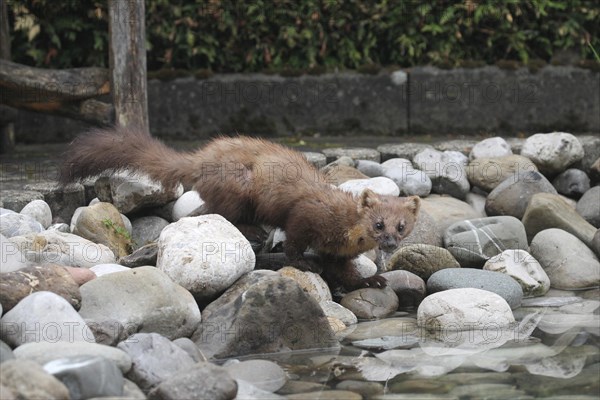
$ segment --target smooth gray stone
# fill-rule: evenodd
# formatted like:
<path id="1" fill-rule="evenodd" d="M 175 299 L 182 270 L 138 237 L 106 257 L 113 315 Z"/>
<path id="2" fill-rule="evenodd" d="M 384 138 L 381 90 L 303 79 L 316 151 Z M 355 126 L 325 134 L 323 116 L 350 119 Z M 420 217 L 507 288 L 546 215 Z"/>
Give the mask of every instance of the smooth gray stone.
<path id="1" fill-rule="evenodd" d="M 375 161 L 369 160 L 357 160 L 356 164 L 356 168 L 361 172 L 366 175 L 370 177 L 375 177 L 384 175 L 384 169 L 380 163 Z"/>
<path id="2" fill-rule="evenodd" d="M 151 392 L 149 394 L 149 400 L 203 399 L 226 400 L 234 399 L 237 392 L 237 385 L 235 381 L 229 374 L 225 368 L 206 362 L 202 362 L 194 365 L 186 370 L 172 376 L 164 381 Z"/>
<path id="3" fill-rule="evenodd" d="M 195 364 L 195 362 L 188 353 L 163 336 L 156 333 L 138 333 L 129 337 L 124 341 L 119 343 L 117 347 L 125 352 L 132 358 L 133 366 L 131 370 L 127 373 L 127 377 L 139 386 L 146 393 L 158 385 L 164 380 L 171 376 L 185 371 Z"/>
<path id="4" fill-rule="evenodd" d="M 334 337 L 329 324 L 319 304 L 311 297 L 294 281 L 271 271 L 258 270 L 247 273 L 222 295 L 202 310 L 202 321 L 191 338 L 205 355 L 209 358 L 221 359 L 251 354 L 270 353 L 283 351 L 322 348 L 337 348 L 338 342 Z M 291 326 L 285 321 L 294 321 Z M 286 315 L 286 319 L 282 319 L 282 315 Z"/>
<path id="5" fill-rule="evenodd" d="M 595 186 L 584 193 L 577 203 L 576 210 L 584 219 L 595 227 L 600 229 L 600 186 Z"/>
<path id="6" fill-rule="evenodd" d="M 540 173 L 535 171 L 531 171 L 519 175 L 518 180 L 513 177 L 508 178 L 502 182 L 494 189 L 489 194 L 486 201 L 485 210 L 488 216 L 505 215 L 512 216 L 521 219 L 525 213 L 528 204 L 533 195 L 541 192 L 546 193 L 558 194 L 553 185 Z"/>
<path id="7" fill-rule="evenodd" d="M 350 310 L 359 318 L 366 319 L 383 318 L 395 312 L 398 308 L 399 304 L 399 300 L 394 291 L 390 288 L 380 289 L 364 288 L 350 292 L 343 297 L 340 304 Z"/>
<path id="8" fill-rule="evenodd" d="M 44 370 L 59 379 L 68 389 L 70 394 L 71 400 L 83 400 L 98 397 L 103 397 L 120 396 L 123 394 L 124 380 L 122 373 L 114 362 L 106 358 L 98 356 L 77 356 L 59 359 L 52 361 L 44 365 Z"/>
<path id="9" fill-rule="evenodd" d="M 485 290 L 495 293 L 505 299 L 512 309 L 518 308 L 521 304 L 523 293 L 521 286 L 512 278 L 502 273 L 470 268 L 454 268 L 441 270 L 433 274 L 427 282 L 427 290 L 429 294 L 451 289 L 466 288 L 473 288 Z"/>
<path id="10" fill-rule="evenodd" d="M 12 359 L 5 362 L 0 368 L 0 393 L 3 400 L 43 400 L 47 399 L 70 400 L 69 391 L 65 385 L 44 370 L 41 365 L 29 360 Z M 12 393 L 12 396 L 7 396 L 7 392 Z"/>
<path id="11" fill-rule="evenodd" d="M 4 362 L 15 358 L 11 348 L 4 342 L 0 340 L 0 365 Z"/>
<path id="12" fill-rule="evenodd" d="M 490 217 L 460 221 L 447 228 L 444 237 L 444 245 L 456 259 L 462 267 L 482 267 L 486 261 L 508 249 L 514 249 L 529 250 L 525 228 L 519 220 L 510 216 L 501 216 L 497 217 Z"/>
<path id="13" fill-rule="evenodd" d="M 552 182 L 558 193 L 573 198 L 580 198 L 590 187 L 590 179 L 584 171 L 578 169 L 570 168 L 558 175 Z"/>

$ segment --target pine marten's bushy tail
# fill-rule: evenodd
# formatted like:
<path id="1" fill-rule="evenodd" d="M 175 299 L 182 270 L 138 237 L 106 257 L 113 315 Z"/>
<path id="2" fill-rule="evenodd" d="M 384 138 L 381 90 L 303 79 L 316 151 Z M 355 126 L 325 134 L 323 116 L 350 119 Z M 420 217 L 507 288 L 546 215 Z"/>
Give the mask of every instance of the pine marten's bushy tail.
<path id="1" fill-rule="evenodd" d="M 172 188 L 180 182 L 187 186 L 192 186 L 194 182 L 189 182 L 193 173 L 195 163 L 193 155 L 189 153 L 181 153 L 165 145 L 145 131 L 137 128 L 118 128 L 95 129 L 77 137 L 68 147 L 60 173 L 59 182 L 64 185 L 98 175 L 107 171 L 112 173 L 126 170 L 145 173 L 155 180 L 159 181 L 167 188 Z"/>

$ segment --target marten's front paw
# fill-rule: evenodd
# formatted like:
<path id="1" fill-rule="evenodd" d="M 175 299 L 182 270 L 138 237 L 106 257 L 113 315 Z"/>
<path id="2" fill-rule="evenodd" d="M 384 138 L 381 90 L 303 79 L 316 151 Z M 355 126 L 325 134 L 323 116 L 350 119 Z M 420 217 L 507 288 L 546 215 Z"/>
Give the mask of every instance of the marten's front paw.
<path id="1" fill-rule="evenodd" d="M 373 275 L 373 276 L 366 278 L 362 279 L 360 283 L 362 288 L 385 288 L 387 285 L 387 279 L 384 277 L 380 275 Z"/>

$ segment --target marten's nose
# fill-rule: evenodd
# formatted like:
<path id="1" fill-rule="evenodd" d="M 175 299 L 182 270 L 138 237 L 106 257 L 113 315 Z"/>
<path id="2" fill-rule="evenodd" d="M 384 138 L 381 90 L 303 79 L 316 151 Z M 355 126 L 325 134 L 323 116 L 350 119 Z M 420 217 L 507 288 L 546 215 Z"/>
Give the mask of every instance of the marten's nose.
<path id="1" fill-rule="evenodd" d="M 394 251 L 397 246 L 397 242 L 395 238 L 391 235 L 387 234 L 384 234 L 380 243 L 380 249 L 384 251 L 389 252 Z"/>

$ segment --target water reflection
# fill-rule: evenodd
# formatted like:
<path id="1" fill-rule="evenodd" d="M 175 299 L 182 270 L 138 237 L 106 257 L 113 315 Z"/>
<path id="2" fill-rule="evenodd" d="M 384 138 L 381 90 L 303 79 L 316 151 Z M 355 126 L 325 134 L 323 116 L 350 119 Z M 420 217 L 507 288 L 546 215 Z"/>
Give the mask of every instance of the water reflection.
<path id="1" fill-rule="evenodd" d="M 597 399 L 600 394 L 600 353 L 599 349 L 600 323 L 600 300 L 580 298 L 576 293 L 553 291 L 554 296 L 526 300 L 523 307 L 515 310 L 516 324 L 506 329 L 472 329 L 464 331 L 433 331 L 419 328 L 414 313 L 399 313 L 394 317 L 383 320 L 362 322 L 340 333 L 340 339 L 343 346 L 339 354 L 309 354 L 290 356 L 279 363 L 287 369 L 297 384 L 301 382 L 320 382 L 324 391 L 341 387 L 357 387 L 359 393 L 361 386 L 376 382 L 381 384 L 381 393 L 370 393 L 366 397 L 375 399 L 430 398 L 455 398 L 524 399 L 565 395 L 561 398 Z"/>

